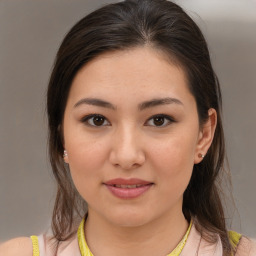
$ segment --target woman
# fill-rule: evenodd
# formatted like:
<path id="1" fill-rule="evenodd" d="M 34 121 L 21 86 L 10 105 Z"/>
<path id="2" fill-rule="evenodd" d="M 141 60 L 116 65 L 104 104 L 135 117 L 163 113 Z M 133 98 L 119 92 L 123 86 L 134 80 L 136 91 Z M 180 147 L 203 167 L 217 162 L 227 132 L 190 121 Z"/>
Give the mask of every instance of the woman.
<path id="1" fill-rule="evenodd" d="M 29 238 L 17 238 L 2 245 L 1 255 L 90 255 L 248 255 L 256 255 L 255 245 L 247 238 L 236 233 L 227 231 L 223 207 L 220 196 L 219 179 L 223 172 L 225 153 L 224 138 L 221 117 L 221 94 L 218 81 L 212 67 L 206 42 L 199 28 L 181 8 L 172 2 L 161 0 L 129 0 L 105 6 L 93 12 L 77 23 L 66 36 L 58 52 L 48 89 L 47 105 L 49 125 L 49 153 L 53 171 L 57 181 L 58 189 L 52 220 L 53 238 L 42 235 Z"/>

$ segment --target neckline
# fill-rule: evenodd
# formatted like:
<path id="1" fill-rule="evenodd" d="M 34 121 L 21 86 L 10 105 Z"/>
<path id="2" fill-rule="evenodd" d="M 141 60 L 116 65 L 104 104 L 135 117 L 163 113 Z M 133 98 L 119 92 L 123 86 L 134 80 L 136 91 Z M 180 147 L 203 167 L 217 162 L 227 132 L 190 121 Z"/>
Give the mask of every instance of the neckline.
<path id="1" fill-rule="evenodd" d="M 81 256 L 94 256 L 90 250 L 87 244 L 85 237 L 84 229 L 86 217 L 84 217 L 81 222 L 78 229 L 77 234 L 77 235 Z M 179 256 L 183 249 L 187 241 L 192 225 L 193 222 L 191 218 L 191 220 L 190 223 L 185 235 L 173 251 L 166 256 Z"/>

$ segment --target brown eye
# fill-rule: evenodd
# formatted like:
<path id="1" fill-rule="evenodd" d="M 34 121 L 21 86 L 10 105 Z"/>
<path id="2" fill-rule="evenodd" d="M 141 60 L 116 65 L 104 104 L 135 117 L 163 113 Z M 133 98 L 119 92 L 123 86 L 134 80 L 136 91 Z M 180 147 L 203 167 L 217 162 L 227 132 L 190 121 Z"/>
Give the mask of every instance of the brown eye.
<path id="1" fill-rule="evenodd" d="M 166 118 L 162 117 L 155 117 L 154 120 L 154 124 L 157 126 L 162 126 L 163 125 L 165 120 L 164 119 Z"/>
<path id="2" fill-rule="evenodd" d="M 171 124 L 172 123 L 176 122 L 172 117 L 167 115 L 161 114 L 162 115 L 157 115 L 153 116 L 149 119 L 148 119 L 147 123 L 149 123 L 149 126 L 157 127 L 162 128 L 160 127 L 165 127 Z"/>
<path id="3" fill-rule="evenodd" d="M 106 119 L 105 117 L 100 115 L 95 115 L 95 114 L 93 115 L 89 115 L 83 118 L 84 119 L 80 120 L 88 126 L 92 126 L 97 127 L 106 126 L 105 121 L 106 123 Z"/>
<path id="4" fill-rule="evenodd" d="M 93 123 L 97 126 L 101 126 L 104 122 L 104 118 L 99 116 L 97 116 L 93 118 Z"/>

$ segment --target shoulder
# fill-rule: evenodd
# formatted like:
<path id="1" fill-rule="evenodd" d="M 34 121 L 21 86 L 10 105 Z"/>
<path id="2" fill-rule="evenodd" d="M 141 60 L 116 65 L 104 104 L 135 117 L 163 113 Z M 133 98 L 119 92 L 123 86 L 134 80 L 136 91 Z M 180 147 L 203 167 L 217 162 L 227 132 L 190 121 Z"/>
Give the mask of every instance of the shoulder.
<path id="1" fill-rule="evenodd" d="M 32 256 L 33 254 L 33 250 L 31 238 L 27 237 L 18 237 L 20 238 L 15 238 L 0 244 L 0 255 L 11 256 L 17 256 L 15 255 L 24 256 Z"/>
<path id="2" fill-rule="evenodd" d="M 236 255 L 241 256 L 255 256 L 256 254 L 256 240 L 251 239 L 245 236 L 242 236 L 240 240 L 237 248 L 237 252 Z"/>

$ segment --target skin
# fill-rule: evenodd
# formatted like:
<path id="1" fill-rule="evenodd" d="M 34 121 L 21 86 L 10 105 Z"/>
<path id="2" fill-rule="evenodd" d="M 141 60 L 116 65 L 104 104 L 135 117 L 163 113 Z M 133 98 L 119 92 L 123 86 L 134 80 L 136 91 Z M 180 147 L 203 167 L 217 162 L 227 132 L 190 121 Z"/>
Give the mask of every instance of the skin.
<path id="1" fill-rule="evenodd" d="M 166 59 L 164 55 L 148 47 L 126 51 L 107 53 L 96 58 L 79 71 L 73 82 L 66 107 L 63 125 L 65 145 L 68 155 L 64 159 L 69 165 L 74 182 L 79 192 L 89 205 L 89 216 L 87 220 L 85 232 L 88 245 L 95 256 L 108 255 L 165 255 L 171 252 L 181 240 L 187 229 L 188 224 L 182 213 L 182 196 L 191 176 L 193 165 L 199 163 L 202 159 L 199 154 L 206 154 L 212 142 L 217 120 L 216 112 L 213 108 L 208 111 L 210 119 L 200 128 L 194 97 L 189 92 L 184 71 Z M 136 199 L 124 200 L 113 196 L 103 184 L 107 179 L 120 178 L 138 178 L 150 181 L 155 184 L 146 193 Z M 32 248 L 31 239 L 27 237 L 20 237 L 6 242 L 0 245 L 0 255 L 32 255 Z M 144 101 L 168 96 L 177 99 L 183 104 L 174 103 L 154 107 L 139 111 L 136 106 Z M 96 97 L 111 103 L 117 107 L 117 111 L 84 104 L 74 107 L 84 97 Z M 95 128 L 86 125 L 81 119 L 90 113 L 97 113 L 105 116 L 104 126 Z M 170 116 L 176 121 L 168 122 L 165 118 L 161 127 L 152 116 L 157 114 L 165 114 Z M 93 124 L 91 118 L 88 124 Z"/>
<path id="2" fill-rule="evenodd" d="M 200 128 L 195 99 L 189 91 L 185 74 L 182 68 L 168 61 L 162 53 L 147 46 L 124 51 L 109 52 L 99 56 L 88 63 L 78 72 L 73 81 L 65 110 L 63 123 L 64 145 L 68 155 L 64 159 L 69 165 L 74 184 L 81 195 L 88 203 L 89 215 L 86 224 L 85 232 L 87 242 L 94 255 L 165 255 L 171 252 L 183 237 L 188 227 L 188 223 L 185 219 L 182 212 L 182 197 L 191 177 L 193 166 L 203 160 L 200 154 L 206 154 L 213 138 L 217 120 L 215 109 L 209 109 L 209 120 Z M 114 178 L 139 178 L 153 183 L 149 190 L 137 198 L 127 200 L 118 198 L 111 193 L 103 183 Z M 175 101 L 170 104 L 159 105 L 142 110 L 138 110 L 138 105 L 143 102 L 158 98 L 174 97 Z M 80 101 L 85 98 L 97 98 L 108 102 L 115 106 L 117 110 L 87 104 Z M 101 126 L 92 118 L 86 121 L 84 117 L 90 114 L 98 114 L 103 116 Z M 164 114 L 171 117 L 172 121 L 160 117 L 160 124 L 152 115 Z"/>
<path id="3" fill-rule="evenodd" d="M 24 256 L 29 256 L 33 255 L 33 250 L 31 240 L 29 237 L 18 237 L 20 238 L 15 238 L 5 242 L 6 243 L 0 244 L 0 255 L 11 256 L 17 256 L 15 255 Z"/>

